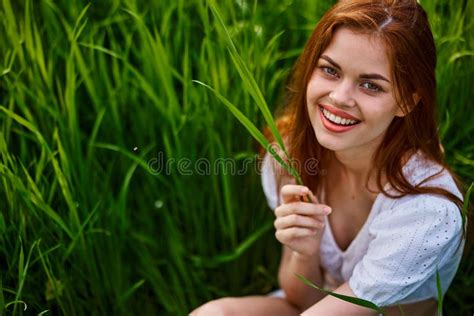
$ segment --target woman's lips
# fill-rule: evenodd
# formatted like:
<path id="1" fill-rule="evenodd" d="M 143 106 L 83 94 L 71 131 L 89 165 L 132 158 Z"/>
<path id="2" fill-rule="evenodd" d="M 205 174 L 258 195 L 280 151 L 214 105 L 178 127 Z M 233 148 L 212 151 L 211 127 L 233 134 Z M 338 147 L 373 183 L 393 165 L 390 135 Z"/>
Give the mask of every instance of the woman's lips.
<path id="1" fill-rule="evenodd" d="M 339 117 L 353 120 L 357 121 L 361 121 L 359 119 L 343 111 L 341 111 L 327 105 L 321 104 L 317 104 L 321 107 L 322 107 L 328 111 Z"/>
<path id="2" fill-rule="evenodd" d="M 355 124 L 343 126 L 332 122 L 324 116 L 322 106 L 318 106 L 320 117 L 324 127 L 331 132 L 340 133 L 348 131 L 356 127 L 360 122 L 359 119 Z"/>

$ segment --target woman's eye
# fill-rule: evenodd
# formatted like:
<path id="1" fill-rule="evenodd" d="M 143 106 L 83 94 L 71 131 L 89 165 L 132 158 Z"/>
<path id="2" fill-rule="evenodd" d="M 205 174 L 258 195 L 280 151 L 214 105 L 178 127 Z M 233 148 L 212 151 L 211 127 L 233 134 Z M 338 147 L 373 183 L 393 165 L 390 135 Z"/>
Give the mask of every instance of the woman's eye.
<path id="1" fill-rule="evenodd" d="M 362 85 L 362 87 L 366 89 L 371 91 L 376 92 L 382 91 L 382 90 L 379 86 L 374 84 L 370 82 L 364 82 Z"/>
<path id="2" fill-rule="evenodd" d="M 323 72 L 331 76 L 337 76 L 337 72 L 334 68 L 325 66 L 321 66 L 323 67 L 320 67 Z"/>

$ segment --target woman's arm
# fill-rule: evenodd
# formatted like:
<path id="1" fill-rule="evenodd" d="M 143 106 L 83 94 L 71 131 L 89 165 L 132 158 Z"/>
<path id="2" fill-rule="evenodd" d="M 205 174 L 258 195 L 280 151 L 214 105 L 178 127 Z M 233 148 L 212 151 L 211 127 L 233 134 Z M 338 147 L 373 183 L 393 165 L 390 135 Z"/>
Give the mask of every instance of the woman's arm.
<path id="1" fill-rule="evenodd" d="M 324 315 L 331 316 L 349 315 L 360 316 L 368 316 L 377 315 L 377 312 L 367 308 L 344 301 L 333 296 L 327 295 L 326 297 L 303 312 L 302 316 Z M 346 282 L 334 291 L 336 293 L 354 297 L 355 295 L 349 286 L 347 282 Z M 313 291 L 320 292 L 315 290 Z"/>
<path id="2" fill-rule="evenodd" d="M 350 303 L 329 295 L 327 296 L 303 312 L 301 316 L 316 316 L 320 315 L 335 316 L 347 315 L 362 316 L 372 316 L 378 314 L 374 310 L 368 309 L 361 306 Z M 437 305 L 435 299 L 430 299 L 414 303 L 387 307 L 382 308 L 387 316 L 404 315 L 418 315 L 422 316 L 427 315 L 431 316 L 436 314 Z M 346 282 L 334 291 L 339 294 L 355 297 L 355 295 L 349 286 L 350 285 Z M 318 292 L 320 291 L 314 290 L 314 291 Z"/>
<path id="3" fill-rule="evenodd" d="M 322 286 L 322 276 L 319 259 L 319 251 L 322 235 L 322 229 L 324 225 L 324 217 L 328 215 L 331 211 L 328 206 L 316 203 L 317 199 L 314 195 L 307 187 L 288 184 L 281 187 L 281 196 L 282 204 L 275 209 L 275 213 L 276 219 L 274 223 L 276 230 L 275 234 L 278 241 L 284 245 L 282 257 L 279 272 L 279 279 L 280 285 L 285 292 L 287 301 L 302 311 L 310 306 L 323 297 L 320 293 L 313 291 L 297 278 L 295 274 L 299 274 Z M 312 202 L 302 202 L 310 197 Z"/>
<path id="4" fill-rule="evenodd" d="M 286 246 L 283 246 L 283 252 L 278 275 L 281 288 L 285 291 L 287 301 L 299 308 L 300 312 L 308 308 L 316 302 L 322 299 L 326 295 L 323 293 L 310 288 L 297 278 L 295 274 L 301 275 L 319 285 L 323 284 L 322 270 L 320 269 L 318 250 L 316 255 L 309 257 L 305 257 L 295 252 Z"/>

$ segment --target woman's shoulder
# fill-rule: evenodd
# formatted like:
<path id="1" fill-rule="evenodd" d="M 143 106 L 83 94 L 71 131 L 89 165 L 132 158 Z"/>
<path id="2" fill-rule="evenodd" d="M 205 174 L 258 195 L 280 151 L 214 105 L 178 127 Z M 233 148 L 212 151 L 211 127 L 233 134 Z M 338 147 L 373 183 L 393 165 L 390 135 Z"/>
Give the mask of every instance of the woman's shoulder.
<path id="1" fill-rule="evenodd" d="M 261 165 L 260 169 L 261 177 L 261 181 L 262 187 L 268 203 L 269 207 L 274 210 L 280 203 L 279 191 L 282 186 L 286 184 L 294 184 L 295 182 L 294 178 L 288 174 L 274 158 L 267 152 L 264 156 Z M 284 157 L 281 151 L 277 149 L 277 153 L 280 157 Z"/>
<path id="2" fill-rule="evenodd" d="M 261 177 L 261 182 L 269 207 L 274 210 L 280 203 L 279 191 L 282 186 L 286 184 L 295 184 L 295 180 L 277 161 L 266 149 L 261 155 L 262 158 L 259 170 Z M 282 132 L 282 138 L 284 147 L 287 152 L 291 149 L 290 146 L 288 132 L 286 131 L 288 120 L 287 116 L 277 120 L 277 127 L 280 132 Z M 280 158 L 287 161 L 288 159 L 285 153 L 278 143 L 268 136 L 267 137 L 271 142 L 269 145 Z"/>
<path id="3" fill-rule="evenodd" d="M 351 287 L 359 297 L 368 299 L 381 305 L 388 305 L 400 300 L 400 296 L 420 300 L 420 296 L 436 296 L 434 274 L 438 268 L 444 284 L 449 284 L 462 254 L 463 242 L 462 236 L 463 224 L 460 210 L 455 203 L 444 197 L 433 194 L 419 194 L 409 195 L 393 200 L 393 205 L 389 204 L 380 211 L 368 227 L 368 234 L 370 242 L 367 252 L 355 268 L 350 281 Z M 407 295 L 416 289 L 421 292 Z"/>
<path id="4" fill-rule="evenodd" d="M 407 195 L 403 197 L 394 199 L 391 207 L 381 211 L 374 222 L 377 227 L 379 226 L 383 229 L 398 228 L 407 230 L 411 227 L 418 230 L 423 223 L 433 225 L 439 223 L 440 230 L 444 223 L 454 235 L 461 230 L 462 215 L 460 209 L 455 203 L 443 196 L 435 194 L 417 194 L 415 195 Z"/>
<path id="5" fill-rule="evenodd" d="M 444 223 L 448 222 L 451 232 L 456 232 L 460 230 L 461 226 L 462 216 L 458 205 L 446 197 L 438 194 L 430 193 L 422 193 L 420 194 L 410 194 L 399 197 L 384 197 L 386 203 L 380 203 L 381 206 L 376 217 L 375 224 L 380 224 L 380 227 L 394 227 L 392 223 L 405 223 L 405 229 L 411 226 L 415 227 L 429 218 L 430 223 L 437 222 Z M 403 173 L 406 178 L 412 185 L 416 186 L 440 188 L 446 190 L 462 200 L 463 197 L 451 173 L 441 165 L 427 158 L 422 153 L 418 152 L 410 157 L 403 168 Z M 389 189 L 390 193 L 398 193 L 392 189 Z"/>
<path id="6" fill-rule="evenodd" d="M 448 170 L 438 163 L 426 157 L 422 152 L 418 151 L 410 156 L 403 168 L 403 173 L 406 179 L 414 186 L 442 188 L 452 193 L 462 200 L 463 196 L 456 184 L 453 175 Z"/>
<path id="7" fill-rule="evenodd" d="M 261 174 L 261 182 L 264 193 L 268 204 L 270 208 L 274 210 L 278 206 L 279 202 L 278 191 L 277 178 L 277 174 L 275 171 L 275 163 L 273 158 L 267 153 L 265 153 L 261 166 L 260 170 Z"/>
<path id="8" fill-rule="evenodd" d="M 422 193 L 420 194 L 410 194 L 395 198 L 384 197 L 384 203 L 380 203 L 381 207 L 377 210 L 372 229 L 374 231 L 387 230 L 387 231 L 400 229 L 407 232 L 411 230 L 419 230 L 425 228 L 434 232 L 442 231 L 445 236 L 442 238 L 452 238 L 460 233 L 462 229 L 462 216 L 458 205 L 446 197 L 438 194 L 430 193 Z M 444 189 L 452 193 L 462 200 L 462 195 L 457 186 L 451 173 L 440 165 L 428 159 L 422 153 L 416 153 L 410 157 L 403 169 L 404 175 L 411 184 L 415 186 L 426 186 L 440 188 Z"/>

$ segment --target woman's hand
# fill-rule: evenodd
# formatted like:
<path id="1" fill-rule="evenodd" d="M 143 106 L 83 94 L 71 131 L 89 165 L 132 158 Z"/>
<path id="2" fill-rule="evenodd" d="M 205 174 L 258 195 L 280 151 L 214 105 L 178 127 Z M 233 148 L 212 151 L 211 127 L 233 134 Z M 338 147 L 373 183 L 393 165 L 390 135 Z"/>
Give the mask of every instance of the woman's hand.
<path id="1" fill-rule="evenodd" d="M 288 184 L 283 186 L 281 190 L 281 196 L 282 204 L 275 209 L 276 220 L 273 222 L 276 229 L 275 235 L 278 241 L 285 245 L 303 257 L 310 257 L 318 252 L 324 225 L 324 216 L 330 215 L 331 210 L 327 205 L 317 204 L 317 199 L 311 191 L 307 187 L 299 185 Z M 308 195 L 311 199 L 312 203 L 303 201 L 308 199 Z"/>

